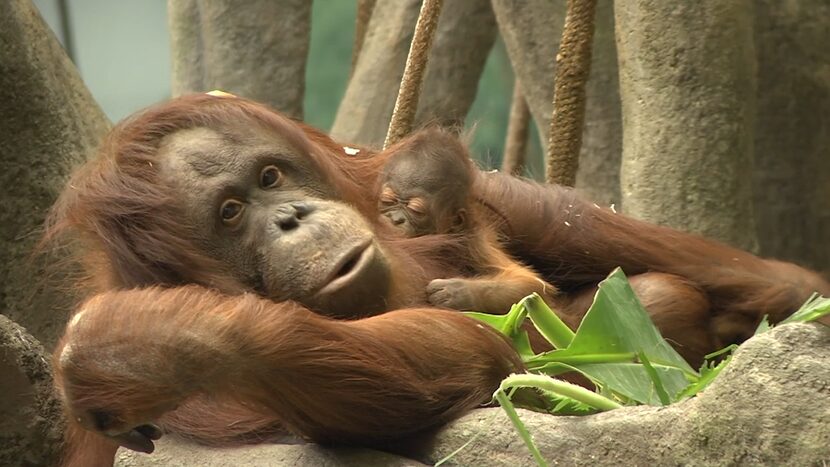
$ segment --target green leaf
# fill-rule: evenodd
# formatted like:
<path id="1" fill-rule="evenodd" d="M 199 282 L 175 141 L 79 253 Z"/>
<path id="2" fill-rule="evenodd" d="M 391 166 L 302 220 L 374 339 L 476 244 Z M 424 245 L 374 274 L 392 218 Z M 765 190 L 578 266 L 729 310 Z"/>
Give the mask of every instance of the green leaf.
<path id="1" fill-rule="evenodd" d="M 575 334 L 547 305 L 538 293 L 534 293 L 524 299 L 518 304 L 525 307 L 530 318 L 536 328 L 545 339 L 556 349 L 560 349 L 565 348 L 571 344 Z"/>
<path id="2" fill-rule="evenodd" d="M 565 349 L 550 351 L 527 361 L 532 368 L 543 368 L 549 365 L 565 363 L 611 391 L 641 403 L 659 405 L 663 404 L 653 381 L 653 375 L 640 363 L 636 363 L 636 355 L 642 353 L 648 361 L 661 383 L 665 393 L 671 395 L 679 393 L 688 386 L 690 378 L 697 379 L 697 374 L 679 354 L 664 340 L 635 295 L 622 271 L 618 268 L 601 283 L 592 305 L 586 314 L 570 345 Z"/>
<path id="3" fill-rule="evenodd" d="M 717 351 L 711 353 L 704 356 L 704 361 L 710 361 L 717 357 L 728 353 L 733 352 L 739 347 L 738 344 L 731 344 Z M 706 366 L 706 362 L 704 362 L 704 367 Z"/>
<path id="4" fill-rule="evenodd" d="M 667 405 L 671 402 L 658 372 L 651 364 L 647 357 L 643 352 L 639 352 L 638 356 L 646 372 L 652 381 L 656 392 L 662 405 Z"/>
<path id="5" fill-rule="evenodd" d="M 480 430 L 466 442 L 461 446 L 435 463 L 433 467 L 438 467 L 444 464 L 450 460 L 463 450 L 465 449 L 474 442 L 484 433 L 483 429 Z"/>
<path id="6" fill-rule="evenodd" d="M 830 314 L 830 298 L 822 297 L 817 294 L 813 294 L 798 310 L 779 324 L 783 324 L 797 322 L 806 322 L 813 321 Z"/>
<path id="7" fill-rule="evenodd" d="M 705 360 L 700 370 L 700 378 L 693 382 L 677 395 L 676 400 L 682 400 L 694 396 L 706 388 L 719 374 L 727 365 L 731 358 L 731 354 L 716 364 L 709 360 L 728 351 L 734 351 L 738 346 L 734 344 L 712 354 L 707 355 Z"/>
<path id="8" fill-rule="evenodd" d="M 544 390 L 539 390 L 540 393 L 552 407 L 549 411 L 551 414 L 558 415 L 587 415 L 597 413 L 599 410 L 591 406 L 568 397 L 562 396 L 553 392 Z"/>
<path id="9" fill-rule="evenodd" d="M 532 374 L 515 374 L 507 377 L 500 384 L 499 391 L 506 391 L 507 389 L 519 387 L 531 387 L 551 392 L 561 397 L 569 398 L 576 402 L 604 411 L 623 407 L 614 401 L 601 395 L 577 385 L 561 380 L 544 375 Z"/>
<path id="10" fill-rule="evenodd" d="M 487 324 L 496 329 L 509 338 L 517 352 L 523 360 L 531 358 L 536 354 L 532 350 L 527 332 L 521 327 L 527 316 L 527 312 L 525 306 L 520 303 L 512 306 L 510 311 L 504 315 L 494 315 L 477 312 L 464 312 L 464 314 L 472 318 Z"/>
<path id="11" fill-rule="evenodd" d="M 538 465 L 541 467 L 547 467 L 547 463 L 536 446 L 529 432 L 520 419 L 514 407 L 509 398 L 503 389 L 499 389 L 494 393 L 494 398 L 498 401 L 500 405 L 507 414 L 511 422 L 530 451 Z"/>
<path id="12" fill-rule="evenodd" d="M 771 329 L 771 326 L 768 320 L 768 315 L 764 315 L 761 321 L 757 327 L 754 333 L 754 335 L 758 335 L 762 333 L 766 332 Z"/>

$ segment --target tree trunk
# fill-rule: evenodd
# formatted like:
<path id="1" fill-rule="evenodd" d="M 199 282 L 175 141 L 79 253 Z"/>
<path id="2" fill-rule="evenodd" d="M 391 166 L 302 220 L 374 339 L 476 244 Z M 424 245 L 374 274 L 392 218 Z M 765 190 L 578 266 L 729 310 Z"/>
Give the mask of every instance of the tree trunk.
<path id="1" fill-rule="evenodd" d="M 5 317 L 0 315 L 0 401 L 0 465 L 43 466 L 58 464 L 64 424 L 63 412 L 52 383 L 49 356 L 38 342 L 21 327 Z"/>
<path id="2" fill-rule="evenodd" d="M 787 3 L 776 0 L 763 0 L 755 3 L 755 40 L 758 56 L 758 108 L 755 137 L 756 167 L 754 185 L 755 206 L 761 254 L 798 262 L 830 273 L 830 154 L 830 28 L 826 25 L 830 14 L 830 4 L 824 0 L 805 0 Z"/>
<path id="3" fill-rule="evenodd" d="M 0 311 L 27 328 L 37 338 L 51 345 L 62 330 L 68 309 L 74 302 L 67 294 L 51 286 L 46 279 L 55 270 L 54 259 L 33 259 L 33 247 L 38 241 L 45 215 L 62 189 L 71 170 L 91 153 L 109 127 L 108 120 L 95 102 L 49 27 L 43 21 L 29 0 L 0 1 L 0 117 L 0 184 L 3 188 L 1 197 L 3 208 L 0 212 L 0 262 L 3 266 L 0 278 Z"/>
<path id="4" fill-rule="evenodd" d="M 692 2 L 667 2 L 663 0 L 632 0 L 615 3 L 624 132 L 621 180 L 625 211 L 635 217 L 712 237 L 749 250 L 757 250 L 752 202 L 753 138 L 756 86 L 756 72 L 751 23 L 751 3 L 747 0 L 703 0 Z"/>
<path id="5" fill-rule="evenodd" d="M 586 91 L 586 116 L 576 187 L 590 198 L 601 204 L 620 204 L 619 173 L 621 146 L 621 122 L 616 49 L 614 37 L 613 1 L 598 0 L 596 11 L 591 72 Z M 493 6 L 501 33 L 517 78 L 521 82 L 540 135 L 548 135 L 552 108 L 556 57 L 564 23 L 565 3 L 542 0 L 493 0 Z"/>
<path id="6" fill-rule="evenodd" d="M 296 118 L 302 118 L 305 81 L 305 68 L 310 38 L 311 2 L 306 0 L 249 0 L 242 3 L 230 0 L 169 0 L 168 7 L 173 67 L 173 96 L 194 92 L 202 92 L 218 89 L 266 103 L 278 110 Z"/>
<path id="7" fill-rule="evenodd" d="M 378 147 L 383 143 L 394 107 L 421 2 L 417 0 L 377 0 L 355 69 L 337 113 L 331 132 L 332 136 L 340 140 Z M 431 52 L 416 117 L 416 126 L 428 122 L 451 126 L 462 124 L 475 97 L 479 78 L 495 38 L 495 21 L 488 1 L 484 0 L 447 1 L 443 7 Z"/>
<path id="8" fill-rule="evenodd" d="M 520 176 L 524 174 L 530 123 L 530 111 L 520 83 L 518 79 L 514 79 L 513 89 L 505 142 L 501 171 L 507 173 Z"/>

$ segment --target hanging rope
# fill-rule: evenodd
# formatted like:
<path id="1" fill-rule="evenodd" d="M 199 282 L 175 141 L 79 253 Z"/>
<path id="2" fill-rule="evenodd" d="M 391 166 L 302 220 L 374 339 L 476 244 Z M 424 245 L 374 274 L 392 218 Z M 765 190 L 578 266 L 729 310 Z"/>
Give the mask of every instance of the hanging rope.
<path id="1" fill-rule="evenodd" d="M 424 0 L 422 3 L 399 91 L 384 145 L 384 149 L 398 141 L 412 130 L 424 74 L 428 60 L 428 56 L 437 26 L 443 0 Z"/>
<path id="2" fill-rule="evenodd" d="M 375 6 L 376 0 L 358 0 L 355 30 L 355 36 L 351 60 L 351 68 L 350 75 L 354 73 L 357 61 L 363 46 L 368 27 L 368 24 L 373 12 Z"/>
<path id="3" fill-rule="evenodd" d="M 553 108 L 547 151 L 546 178 L 548 182 L 572 187 L 575 182 L 582 139 L 585 109 L 585 87 L 590 71 L 594 16 L 596 0 L 568 0 L 566 18 L 559 50 L 556 59 L 556 69 Z"/>
<path id="4" fill-rule="evenodd" d="M 505 173 L 516 175 L 521 175 L 524 169 L 527 143 L 529 130 L 530 115 L 529 108 L 518 79 L 514 80 L 514 86 L 511 103 L 504 154 L 501 171 Z"/>

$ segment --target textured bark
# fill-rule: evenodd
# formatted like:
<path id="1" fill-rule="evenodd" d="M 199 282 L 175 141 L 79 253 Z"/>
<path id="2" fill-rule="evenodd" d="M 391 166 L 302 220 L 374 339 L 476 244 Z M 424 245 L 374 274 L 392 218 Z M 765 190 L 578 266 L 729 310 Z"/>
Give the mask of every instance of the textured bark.
<path id="1" fill-rule="evenodd" d="M 830 154 L 830 29 L 827 22 L 830 17 L 830 4 L 824 0 L 804 0 L 797 2 L 783 2 L 776 0 L 755 1 L 755 39 L 759 63 L 758 84 L 758 108 L 755 136 L 756 167 L 754 189 L 756 214 L 761 254 L 795 261 L 830 273 Z"/>
<path id="2" fill-rule="evenodd" d="M 753 137 L 756 89 L 756 72 L 751 23 L 751 2 L 747 0 L 704 0 L 692 2 L 666 2 L 662 0 L 632 0 L 615 3 L 624 133 L 621 184 L 625 211 L 635 217 L 712 237 L 749 250 L 757 249 L 752 202 Z"/>
<path id="3" fill-rule="evenodd" d="M 173 95 L 179 95 L 191 92 L 202 92 L 218 89 L 266 103 L 283 112 L 302 119 L 306 61 L 308 53 L 310 37 L 311 2 L 306 0 L 250 0 L 242 3 L 231 0 L 169 0 L 168 6 L 173 72 Z"/>
<path id="4" fill-rule="evenodd" d="M 586 113 L 576 186 L 590 198 L 602 204 L 620 203 L 619 182 L 619 171 L 621 148 L 621 121 L 614 28 L 613 2 L 609 0 L 597 0 L 591 71 L 586 91 Z M 501 33 L 516 75 L 521 82 L 540 135 L 547 135 L 550 123 L 554 87 L 555 61 L 564 22 L 565 3 L 542 0 L 493 0 L 493 6 Z"/>
<path id="5" fill-rule="evenodd" d="M 51 344 L 63 327 L 71 299 L 45 279 L 48 271 L 54 271 L 54 259 L 32 259 L 32 250 L 38 239 L 45 215 L 61 190 L 71 169 L 91 153 L 109 127 L 108 121 L 84 85 L 75 67 L 67 57 L 54 35 L 28 0 L 0 1 L 0 127 L 0 185 L 4 186 L 0 198 L 4 207 L 0 212 L 0 272 L 0 311 L 24 326 L 44 343 Z"/>
<path id="6" fill-rule="evenodd" d="M 394 107 L 421 2 L 417 0 L 378 0 L 374 9 L 358 62 L 337 113 L 331 133 L 337 139 L 378 147 L 383 143 Z M 488 1 L 484 0 L 447 1 L 442 10 L 428 65 L 415 121 L 416 126 L 427 122 L 448 125 L 461 124 L 475 98 L 478 81 L 495 37 L 495 21 Z"/>

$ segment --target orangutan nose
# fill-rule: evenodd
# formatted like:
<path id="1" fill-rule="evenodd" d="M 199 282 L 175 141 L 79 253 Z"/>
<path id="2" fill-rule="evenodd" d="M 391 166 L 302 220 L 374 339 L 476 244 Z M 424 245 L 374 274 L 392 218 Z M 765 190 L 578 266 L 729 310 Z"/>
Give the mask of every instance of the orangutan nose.
<path id="1" fill-rule="evenodd" d="M 314 211 L 314 207 L 307 203 L 303 202 L 294 202 L 292 203 L 284 204 L 278 208 L 274 220 L 275 224 L 283 231 L 287 232 L 299 227 L 300 221 L 307 217 L 310 213 Z"/>

